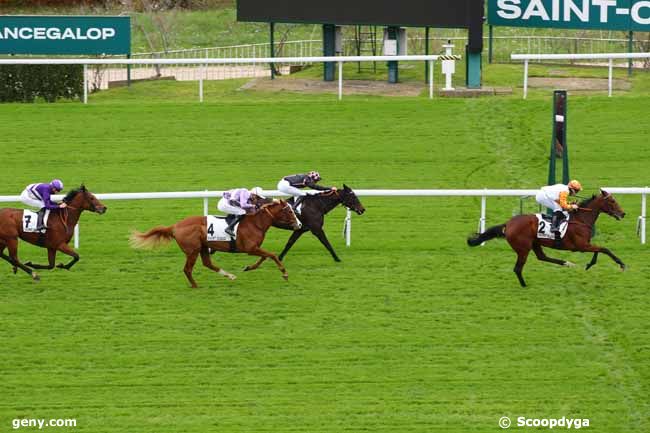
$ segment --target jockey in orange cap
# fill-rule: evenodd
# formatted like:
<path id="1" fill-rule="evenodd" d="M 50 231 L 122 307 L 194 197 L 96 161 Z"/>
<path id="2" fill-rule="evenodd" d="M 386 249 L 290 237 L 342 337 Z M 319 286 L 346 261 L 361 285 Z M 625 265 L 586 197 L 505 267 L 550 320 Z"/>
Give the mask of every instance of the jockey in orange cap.
<path id="1" fill-rule="evenodd" d="M 551 230 L 555 235 L 556 244 L 560 242 L 560 223 L 569 215 L 564 212 L 578 210 L 578 205 L 568 202 L 568 196 L 574 196 L 583 189 L 581 185 L 577 180 L 572 180 L 566 185 L 562 184 L 558 184 L 542 187 L 536 196 L 536 201 L 543 206 L 547 207 L 553 211 L 552 220 L 552 226 Z"/>

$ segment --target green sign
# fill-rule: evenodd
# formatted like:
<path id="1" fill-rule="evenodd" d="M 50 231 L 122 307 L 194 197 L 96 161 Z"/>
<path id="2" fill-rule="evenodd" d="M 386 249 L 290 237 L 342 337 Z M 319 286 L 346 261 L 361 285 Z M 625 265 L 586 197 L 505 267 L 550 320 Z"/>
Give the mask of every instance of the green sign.
<path id="1" fill-rule="evenodd" d="M 130 54 L 130 17 L 102 16 L 0 16 L 0 54 L 60 54 L 89 55 L 112 54 Z"/>
<path id="2" fill-rule="evenodd" d="M 489 0 L 489 24 L 499 26 L 547 27 L 581 29 L 597 29 L 650 32 L 650 1 L 646 0 Z"/>

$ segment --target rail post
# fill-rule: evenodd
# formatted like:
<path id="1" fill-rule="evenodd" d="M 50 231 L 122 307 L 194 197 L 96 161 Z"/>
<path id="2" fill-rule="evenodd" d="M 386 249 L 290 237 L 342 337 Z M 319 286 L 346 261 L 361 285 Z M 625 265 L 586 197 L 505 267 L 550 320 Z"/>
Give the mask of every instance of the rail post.
<path id="1" fill-rule="evenodd" d="M 206 195 L 203 199 L 203 212 L 204 216 L 208 216 L 209 212 L 209 199 L 207 196 L 208 190 L 205 190 Z"/>
<path id="2" fill-rule="evenodd" d="M 338 65 L 338 99 L 342 101 L 343 81 L 343 62 L 339 60 Z"/>
<path id="3" fill-rule="evenodd" d="M 347 208 L 347 211 L 344 226 L 344 233 L 347 247 L 350 247 L 351 243 L 351 210 Z"/>
<path id="4" fill-rule="evenodd" d="M 646 244 L 646 218 L 647 198 L 647 188 L 646 186 L 646 191 L 642 195 L 642 207 L 640 219 L 639 223 L 640 223 L 641 244 Z"/>
<path id="5" fill-rule="evenodd" d="M 80 243 L 79 236 L 79 224 L 76 224 L 74 230 L 74 248 L 77 249 L 79 248 L 79 241 Z"/>
<path id="6" fill-rule="evenodd" d="M 613 60 L 614 59 L 610 58 L 608 68 L 609 66 L 608 79 L 608 96 L 612 98 L 613 86 Z"/>
<path id="7" fill-rule="evenodd" d="M 85 63 L 83 66 L 83 82 L 84 86 L 83 101 L 84 104 L 87 104 L 88 100 L 88 83 L 87 70 L 87 66 Z"/>
<path id="8" fill-rule="evenodd" d="M 429 99 L 433 99 L 434 93 L 434 62 L 435 61 L 431 60 L 428 62 L 429 66 Z"/>
<path id="9" fill-rule="evenodd" d="M 524 83 L 523 98 L 525 99 L 527 98 L 528 86 L 528 77 L 529 61 L 530 60 L 526 59 L 524 65 Z"/>

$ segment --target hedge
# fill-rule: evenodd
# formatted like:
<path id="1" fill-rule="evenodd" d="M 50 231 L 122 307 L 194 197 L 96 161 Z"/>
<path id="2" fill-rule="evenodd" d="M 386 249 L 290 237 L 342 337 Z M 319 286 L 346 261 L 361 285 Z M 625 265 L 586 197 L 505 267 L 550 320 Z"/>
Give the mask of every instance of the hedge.
<path id="1" fill-rule="evenodd" d="M 61 98 L 72 99 L 81 98 L 83 91 L 83 65 L 1 65 L 0 70 L 0 102 L 34 102 L 37 98 L 41 98 L 48 102 L 54 102 Z"/>

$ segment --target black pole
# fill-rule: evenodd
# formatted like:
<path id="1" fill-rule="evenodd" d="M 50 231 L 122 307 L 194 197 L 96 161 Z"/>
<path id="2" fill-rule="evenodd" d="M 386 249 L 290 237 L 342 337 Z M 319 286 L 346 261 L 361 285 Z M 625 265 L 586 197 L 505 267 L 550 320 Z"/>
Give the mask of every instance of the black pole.
<path id="1" fill-rule="evenodd" d="M 273 58 L 275 57 L 274 48 L 274 24 L 272 21 L 270 24 L 270 57 Z M 271 73 L 271 79 L 275 79 L 275 72 L 274 63 L 270 63 Z"/>
<path id="2" fill-rule="evenodd" d="M 491 24 L 489 27 L 489 64 L 492 64 L 493 62 L 493 27 Z"/>
<path id="3" fill-rule="evenodd" d="M 425 55 L 429 55 L 429 33 L 430 29 L 429 27 L 425 27 Z M 428 85 L 429 79 L 429 61 L 425 61 L 425 83 L 427 83 Z"/>

